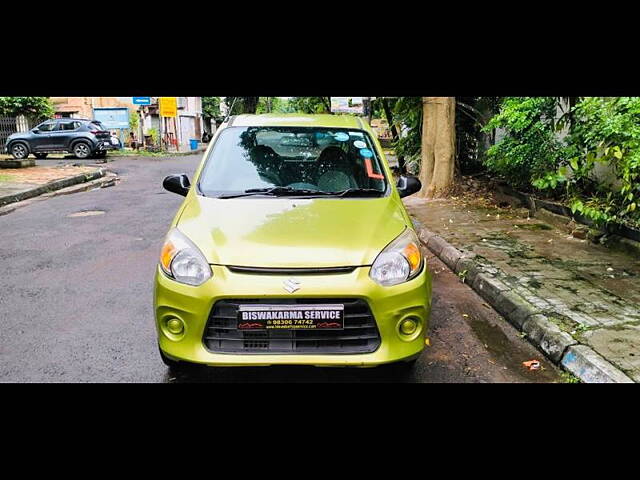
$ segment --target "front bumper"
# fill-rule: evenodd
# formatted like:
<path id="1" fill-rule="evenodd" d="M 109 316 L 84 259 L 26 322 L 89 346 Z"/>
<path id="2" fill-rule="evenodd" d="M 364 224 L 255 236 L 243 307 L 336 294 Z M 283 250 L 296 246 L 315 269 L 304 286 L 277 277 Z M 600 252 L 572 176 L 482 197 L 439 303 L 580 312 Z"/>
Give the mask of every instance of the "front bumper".
<path id="1" fill-rule="evenodd" d="M 419 355 L 424 348 L 431 306 L 431 276 L 425 264 L 421 273 L 409 282 L 391 287 L 382 287 L 371 280 L 369 276 L 370 267 L 361 267 L 348 274 L 322 275 L 301 275 L 296 277 L 301 283 L 301 289 L 291 295 L 283 289 L 283 283 L 290 275 L 271 275 L 235 273 L 223 266 L 212 266 L 213 277 L 202 285 L 195 287 L 178 283 L 168 277 L 158 268 L 156 273 L 154 295 L 155 317 L 159 346 L 164 353 L 172 359 L 217 366 L 263 366 L 279 364 L 290 365 L 339 366 L 370 366 L 410 359 Z M 380 345 L 374 352 L 359 354 L 282 354 L 262 353 L 258 354 L 214 353 L 206 349 L 203 338 L 209 315 L 216 301 L 224 299 L 256 298 L 257 297 L 286 299 L 303 298 L 326 298 L 329 303 L 332 298 L 359 298 L 367 302 L 376 321 L 381 339 Z M 408 317 L 417 317 L 420 321 L 420 330 L 410 337 L 402 336 L 398 330 L 399 321 Z M 185 330 L 180 336 L 171 335 L 163 327 L 169 319 L 175 317 L 184 322 Z"/>

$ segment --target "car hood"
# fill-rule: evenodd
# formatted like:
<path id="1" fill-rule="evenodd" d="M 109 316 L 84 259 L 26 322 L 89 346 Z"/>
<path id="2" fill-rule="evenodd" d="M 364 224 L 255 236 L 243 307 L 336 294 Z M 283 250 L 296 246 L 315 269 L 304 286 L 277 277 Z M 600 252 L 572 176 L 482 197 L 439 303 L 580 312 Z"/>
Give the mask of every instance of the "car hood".
<path id="1" fill-rule="evenodd" d="M 29 136 L 30 135 L 26 132 L 17 132 L 19 133 L 14 133 L 7 137 L 7 143 L 9 140 L 18 139 L 27 139 Z"/>
<path id="2" fill-rule="evenodd" d="M 200 249 L 211 264 L 239 266 L 299 268 L 350 266 L 370 265 L 382 249 L 403 232 L 407 224 L 401 205 L 392 197 L 344 199 L 329 198 L 307 199 L 277 198 L 249 198 L 225 199 L 208 198 L 194 195 L 187 202 L 177 224 L 178 229 L 190 238 Z"/>

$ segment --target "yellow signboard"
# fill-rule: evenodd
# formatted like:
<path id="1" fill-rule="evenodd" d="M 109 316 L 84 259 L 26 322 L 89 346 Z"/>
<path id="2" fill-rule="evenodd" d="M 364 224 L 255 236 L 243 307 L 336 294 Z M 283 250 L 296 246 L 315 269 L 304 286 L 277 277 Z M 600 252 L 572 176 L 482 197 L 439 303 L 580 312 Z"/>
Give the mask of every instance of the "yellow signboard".
<path id="1" fill-rule="evenodd" d="M 160 116 L 165 117 L 177 117 L 177 97 L 159 97 L 159 104 Z"/>

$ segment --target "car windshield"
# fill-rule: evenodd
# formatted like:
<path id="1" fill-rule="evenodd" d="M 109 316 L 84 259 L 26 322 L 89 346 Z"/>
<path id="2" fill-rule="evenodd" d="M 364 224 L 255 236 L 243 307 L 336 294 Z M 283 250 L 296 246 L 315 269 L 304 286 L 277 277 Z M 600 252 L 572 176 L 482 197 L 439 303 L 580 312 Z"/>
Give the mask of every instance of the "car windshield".
<path id="1" fill-rule="evenodd" d="M 386 190 L 387 185 L 381 162 L 369 137 L 364 131 L 358 130 L 302 127 L 229 127 L 221 132 L 206 162 L 198 183 L 201 193 L 208 197 L 243 196 L 243 194 L 311 195 L 315 193 L 324 194 L 349 194 L 364 192 L 369 196 L 381 196 Z"/>

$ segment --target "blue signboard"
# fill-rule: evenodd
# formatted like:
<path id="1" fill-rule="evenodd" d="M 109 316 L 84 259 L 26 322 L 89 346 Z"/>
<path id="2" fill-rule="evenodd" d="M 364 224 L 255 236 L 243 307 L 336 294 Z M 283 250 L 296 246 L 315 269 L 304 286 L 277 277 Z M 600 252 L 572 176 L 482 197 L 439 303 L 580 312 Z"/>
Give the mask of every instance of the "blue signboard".
<path id="1" fill-rule="evenodd" d="M 125 107 L 124 108 L 112 107 L 108 107 L 106 108 L 94 108 L 94 119 L 100 121 L 106 129 L 129 129 L 129 109 Z"/>
<path id="2" fill-rule="evenodd" d="M 134 106 L 135 105 L 151 105 L 151 97 L 132 97 Z"/>

